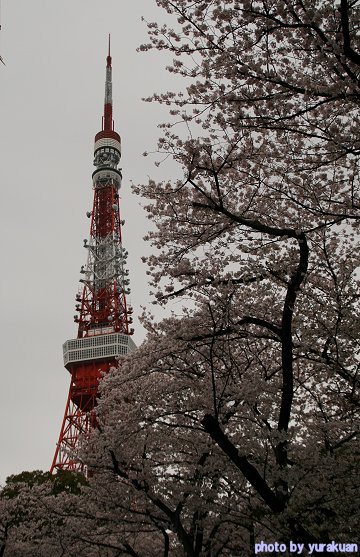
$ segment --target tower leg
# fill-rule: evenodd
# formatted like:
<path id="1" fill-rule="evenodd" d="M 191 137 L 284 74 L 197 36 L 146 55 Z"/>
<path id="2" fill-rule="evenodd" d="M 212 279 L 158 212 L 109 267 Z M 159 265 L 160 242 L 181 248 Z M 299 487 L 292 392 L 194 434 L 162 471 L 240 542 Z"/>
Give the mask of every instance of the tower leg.
<path id="1" fill-rule="evenodd" d="M 96 425 L 96 418 L 94 412 L 96 401 L 97 388 L 98 382 L 90 388 L 79 388 L 76 381 L 72 380 L 70 387 L 62 425 L 55 453 L 51 467 L 49 472 L 53 473 L 54 469 L 78 471 L 80 472 L 84 471 L 84 465 L 75 457 L 74 452 L 78 446 L 79 437 L 87 435 Z"/>

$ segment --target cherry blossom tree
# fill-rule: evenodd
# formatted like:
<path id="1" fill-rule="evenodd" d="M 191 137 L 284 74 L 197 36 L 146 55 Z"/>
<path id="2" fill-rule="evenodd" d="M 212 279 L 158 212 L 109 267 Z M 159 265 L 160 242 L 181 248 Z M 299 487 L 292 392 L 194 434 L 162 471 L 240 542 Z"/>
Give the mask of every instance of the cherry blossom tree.
<path id="1" fill-rule="evenodd" d="M 355 1 L 314 1 L 157 0 L 175 24 L 148 23 L 151 41 L 141 49 L 167 50 L 175 55 L 170 71 L 184 77 L 184 92 L 155 94 L 152 99 L 171 106 L 172 121 L 165 125 L 158 152 L 172 156 L 180 165 L 183 179 L 140 186 L 135 191 L 150 200 L 147 209 L 156 229 L 148 235 L 156 251 L 147 259 L 157 302 L 164 305 L 175 299 L 177 315 L 159 324 L 149 316 L 144 319 L 150 335 L 146 344 L 112 376 L 104 381 L 100 412 L 104 425 L 97 438 L 105 453 L 102 465 L 152 502 L 180 543 L 185 555 L 250 554 L 256 539 L 308 542 L 354 539 L 359 510 L 355 495 L 358 462 L 359 400 L 359 303 L 358 246 L 359 208 L 359 4 Z"/>
<path id="2" fill-rule="evenodd" d="M 48 472 L 37 471 L 8 476 L 6 484 L 0 491 L 0 555 L 6 557 L 36 557 L 85 555 L 80 544 L 71 536 L 75 528 L 67 526 L 70 519 L 75 513 L 75 509 L 79 507 L 81 488 L 87 483 L 83 475 L 62 471 L 53 476 Z M 98 556 L 98 551 L 92 554 L 88 551 L 90 555 Z M 81 513 L 77 510 L 78 518 Z"/>
<path id="3" fill-rule="evenodd" d="M 128 509 L 129 501 L 129 492 L 118 482 L 113 480 L 115 474 L 98 474 L 86 481 L 83 475 L 70 472 L 59 472 L 53 476 L 48 472 L 34 471 L 9 477 L 0 494 L 0 552 L 6 557 L 80 557 L 115 557 L 119 556 L 148 557 L 169 554 L 170 543 L 164 547 L 163 534 L 159 542 L 157 533 L 160 527 L 154 524 L 144 508 L 141 512 L 138 500 L 135 513 Z"/>
<path id="4" fill-rule="evenodd" d="M 144 318 L 149 340 L 103 381 L 99 412 L 99 428 L 83 455 L 97 482 L 106 479 L 129 494 L 127 520 L 136 522 L 136 514 L 163 528 L 165 553 L 191 556 L 252 555 L 257 540 L 308 543 L 355 539 L 359 510 L 356 494 L 359 447 L 359 340 L 359 260 L 358 249 L 359 203 L 358 162 L 359 152 L 359 10 L 357 2 L 305 1 L 156 1 L 174 20 L 174 26 L 149 23 L 150 43 L 141 49 L 167 50 L 175 55 L 169 70 L 184 77 L 184 92 L 157 93 L 152 99 L 171 106 L 171 121 L 164 125 L 158 151 L 180 163 L 182 179 L 137 187 L 136 192 L 149 200 L 147 210 L 156 228 L 148 235 L 155 253 L 147 260 L 157 303 L 175 308 L 177 313 L 160 323 L 147 314 Z"/>

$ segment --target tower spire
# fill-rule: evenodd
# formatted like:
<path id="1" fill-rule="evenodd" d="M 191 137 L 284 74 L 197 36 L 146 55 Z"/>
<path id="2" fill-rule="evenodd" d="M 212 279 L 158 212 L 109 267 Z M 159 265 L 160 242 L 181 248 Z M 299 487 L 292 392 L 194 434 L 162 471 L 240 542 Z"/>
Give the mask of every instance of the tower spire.
<path id="1" fill-rule="evenodd" d="M 109 35 L 109 40 L 107 62 L 106 69 L 105 92 L 104 108 L 103 127 L 103 131 L 109 131 L 113 130 L 112 107 L 112 60 L 110 52 L 110 33 Z"/>
<path id="2" fill-rule="evenodd" d="M 92 175 L 94 195 L 92 211 L 87 213 L 91 220 L 89 241 L 85 238 L 84 245 L 88 253 L 86 266 L 82 266 L 80 270 L 82 289 L 76 296 L 76 309 L 79 315 L 75 315 L 74 319 L 78 326 L 77 338 L 66 341 L 63 346 L 64 365 L 71 375 L 70 388 L 58 442 L 50 472 L 55 469 L 82 470 L 82 466 L 73 455 L 73 451 L 77 448 L 79 436 L 88 434 L 96 425 L 96 417 L 94 411 L 97 403 L 99 379 L 115 365 L 117 357 L 133 350 L 135 345 L 131 337 L 134 329 L 130 328 L 132 310 L 127 304 L 127 296 L 129 292 L 126 264 L 127 253 L 122 244 L 122 226 L 124 222 L 120 218 L 119 194 L 122 176 L 121 171 L 118 167 L 121 156 L 121 142 L 119 134 L 114 131 L 112 116 L 112 94 L 110 40 L 110 35 L 106 69 L 104 112 L 102 130 L 95 135 L 94 162 L 95 170 Z"/>

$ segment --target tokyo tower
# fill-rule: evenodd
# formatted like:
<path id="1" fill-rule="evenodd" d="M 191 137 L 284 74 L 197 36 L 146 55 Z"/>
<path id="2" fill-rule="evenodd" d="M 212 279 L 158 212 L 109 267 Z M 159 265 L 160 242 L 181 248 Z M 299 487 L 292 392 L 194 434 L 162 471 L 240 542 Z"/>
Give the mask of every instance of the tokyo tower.
<path id="1" fill-rule="evenodd" d="M 136 348 L 131 336 L 134 330 L 130 328 L 132 308 L 127 305 L 126 296 L 129 292 L 128 272 L 125 268 L 127 253 L 122 244 L 121 226 L 125 223 L 120 218 L 119 195 L 122 176 L 121 171 L 118 167 L 121 156 L 121 138 L 114 128 L 112 113 L 112 59 L 110 53 L 110 35 L 109 37 L 109 49 L 106 61 L 106 72 L 104 114 L 102 118 L 102 130 L 95 135 L 94 156 L 94 164 L 96 168 L 92 175 L 93 187 L 93 209 L 86 215 L 91 219 L 89 240 L 84 240 L 84 246 L 87 251 L 87 264 L 80 269 L 82 287 L 76 297 L 76 309 L 78 313 L 73 317 L 78 326 L 77 338 L 66 341 L 63 345 L 64 366 L 70 374 L 70 386 L 59 438 L 50 471 L 55 469 L 81 471 L 82 466 L 71 453 L 78 445 L 79 436 L 87 433 L 97 424 L 94 412 L 98 393 L 98 383 L 103 374 L 116 364 L 117 356 L 126 354 Z"/>

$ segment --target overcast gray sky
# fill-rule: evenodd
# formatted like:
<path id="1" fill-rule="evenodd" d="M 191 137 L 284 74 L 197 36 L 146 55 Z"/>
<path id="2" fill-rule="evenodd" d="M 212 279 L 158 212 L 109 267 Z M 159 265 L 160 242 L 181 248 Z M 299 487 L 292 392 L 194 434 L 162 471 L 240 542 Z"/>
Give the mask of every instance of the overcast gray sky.
<path id="1" fill-rule="evenodd" d="M 113 65 L 113 94 L 115 129 L 122 135 L 123 152 L 122 164 L 124 180 L 121 195 L 121 214 L 126 222 L 123 232 L 125 246 L 128 251 L 131 286 L 130 300 L 136 313 L 149 302 L 145 270 L 139 258 L 149 250 L 142 239 L 149 225 L 137 199 L 130 191 L 130 181 L 145 183 L 148 176 L 165 177 L 175 170 L 170 164 L 157 169 L 149 157 L 142 157 L 142 152 L 154 149 L 159 132 L 156 124 L 165 118 L 164 108 L 140 101 L 143 96 L 171 87 L 171 77 L 163 70 L 166 62 L 159 53 L 137 54 L 139 43 L 147 41 L 146 26 L 141 17 L 151 20 L 164 16 L 152 0 L 1 0 L 0 53 L 7 66 L 0 66 L 0 183 L 1 191 L 0 218 L 2 267 L 0 297 L 1 318 L 0 425 L 0 484 L 10 475 L 25 470 L 48 469 L 51 463 L 62 420 L 69 384 L 69 375 L 62 365 L 62 342 L 76 337 L 77 329 L 73 319 L 80 267 L 87 261 L 82 239 L 89 236 L 89 222 L 85 214 L 92 206 L 91 180 L 94 134 L 101 129 L 108 33 L 111 33 Z M 139 344 L 145 335 L 135 320 L 135 341 Z"/>

